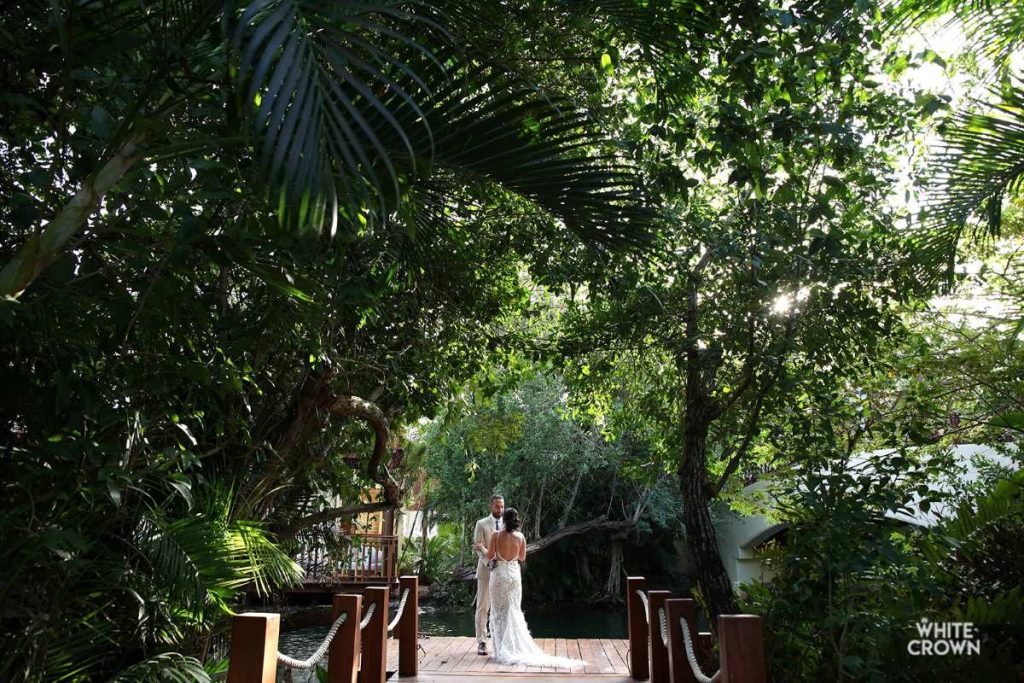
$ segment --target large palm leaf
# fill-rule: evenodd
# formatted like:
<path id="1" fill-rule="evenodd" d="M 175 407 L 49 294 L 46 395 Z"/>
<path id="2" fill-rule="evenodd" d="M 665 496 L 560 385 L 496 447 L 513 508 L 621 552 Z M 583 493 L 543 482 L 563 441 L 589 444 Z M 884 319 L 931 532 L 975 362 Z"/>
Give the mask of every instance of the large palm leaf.
<path id="1" fill-rule="evenodd" d="M 1005 72 L 1011 58 L 1024 44 L 1024 5 L 1016 0 L 898 0 L 891 3 L 891 22 L 896 29 L 903 30 L 937 20 L 960 26 L 966 35 L 968 49 L 990 59 L 996 72 Z"/>
<path id="2" fill-rule="evenodd" d="M 647 214 L 640 208 L 635 172 L 608 154 L 608 148 L 587 117 L 566 101 L 554 101 L 496 71 L 469 66 L 439 26 L 439 13 L 426 4 L 311 3 L 298 0 L 266 0 L 250 6 L 241 16 L 234 34 L 241 58 L 245 105 L 261 140 L 259 145 L 263 168 L 278 198 L 279 210 L 300 223 L 335 230 L 339 219 L 354 226 L 375 219 L 382 222 L 397 208 L 407 187 L 442 167 L 493 180 L 535 201 L 585 238 L 610 241 L 641 231 Z"/>
<path id="3" fill-rule="evenodd" d="M 926 200 L 923 225 L 916 236 L 915 262 L 920 266 L 918 275 L 929 284 L 951 281 L 958 243 L 973 224 L 983 229 L 973 231 L 978 235 L 998 235 L 1002 218 L 1002 205 L 1005 197 L 1019 192 L 1024 169 L 1024 90 L 1008 78 L 1011 58 L 1024 44 L 1024 4 L 1013 0 L 897 0 L 890 3 L 892 26 L 901 31 L 937 20 L 959 25 L 966 35 L 968 50 L 991 60 L 994 74 L 1007 78 L 1001 91 L 992 90 L 997 104 L 981 104 L 980 111 L 957 114 L 944 125 L 942 147 L 931 157 L 932 177 Z"/>
<path id="4" fill-rule="evenodd" d="M 1024 88 L 1019 84 L 1009 84 L 1001 93 L 992 93 L 1002 100 L 988 107 L 984 113 L 966 113 L 955 116 L 946 126 L 941 147 L 933 157 L 934 171 L 930 190 L 927 194 L 923 228 L 918 241 L 920 262 L 933 265 L 947 263 L 946 275 L 950 275 L 957 244 L 975 218 L 989 235 L 999 235 L 1004 197 L 1018 195 L 1024 182 Z"/>
<path id="5" fill-rule="evenodd" d="M 206 503 L 186 517 L 171 520 L 156 507 L 141 518 L 133 540 L 148 567 L 153 587 L 195 622 L 203 622 L 208 606 L 220 611 L 229 611 L 227 604 L 243 586 L 252 582 L 263 595 L 277 587 L 296 585 L 301 579 L 301 570 L 289 557 L 276 547 L 258 526 L 248 522 L 231 519 L 229 513 L 233 494 L 227 489 L 217 491 Z"/>
<path id="6" fill-rule="evenodd" d="M 47 57 L 58 72 L 84 55 L 110 69 L 121 68 L 114 54 L 98 57 L 114 33 L 139 43 L 135 61 L 151 66 L 151 83 L 138 96 L 146 115 L 128 114 L 75 197 L 58 210 L 38 235 L 28 236 L 0 272 L 0 294 L 17 296 L 46 269 L 81 231 L 106 194 L 147 156 L 200 152 L 231 155 L 244 166 L 254 152 L 281 220 L 331 232 L 389 218 L 412 183 L 431 174 L 438 163 L 461 164 L 473 172 L 510 185 L 587 239 L 606 240 L 639 233 L 649 216 L 642 210 L 635 171 L 607 156 L 613 145 L 592 132 L 593 124 L 568 102 L 556 103 L 506 75 L 472 66 L 442 28 L 443 16 L 430 3 L 414 1 L 292 0 L 210 3 L 203 0 L 168 0 L 140 3 L 127 0 L 88 0 L 75 6 L 32 4 L 36 43 L 52 41 L 48 26 L 71 27 L 59 39 L 61 57 Z M 235 93 L 236 107 L 250 123 L 253 145 L 239 147 L 237 129 L 211 141 L 211 129 L 220 123 L 199 117 L 196 130 L 166 121 L 174 107 L 205 99 L 211 85 Z M 220 24 L 227 26 L 234 60 L 225 69 Z M 435 144 L 441 124 L 447 126 L 447 160 Z M 165 85 L 168 91 L 151 103 L 145 99 Z M 473 124 L 463 138 L 454 124 Z"/>

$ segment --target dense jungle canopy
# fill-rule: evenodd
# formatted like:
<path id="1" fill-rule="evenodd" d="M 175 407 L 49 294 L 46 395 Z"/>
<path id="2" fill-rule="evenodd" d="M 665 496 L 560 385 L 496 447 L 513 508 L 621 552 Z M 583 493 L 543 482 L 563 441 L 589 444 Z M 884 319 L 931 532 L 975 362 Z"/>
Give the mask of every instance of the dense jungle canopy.
<path id="1" fill-rule="evenodd" d="M 624 574 L 644 566 L 695 589 L 708 616 L 751 610 L 766 617 L 773 680 L 880 680 L 903 646 L 898 633 L 921 615 L 1000 625 L 984 667 L 1019 672 L 1024 606 L 1018 557 L 1024 540 L 1024 480 L 1009 470 L 952 495 L 931 489 L 928 476 L 953 467 L 941 450 L 952 443 L 994 443 L 1014 457 L 1024 426 L 1023 90 L 1020 63 L 1024 4 L 935 0 L 666 0 L 380 1 L 31 0 L 0 6 L 0 568 L 0 680 L 207 680 L 222 665 L 206 655 L 246 590 L 270 597 L 302 582 L 297 549 L 337 544 L 338 523 L 363 512 L 422 505 L 437 523 L 458 524 L 482 515 L 495 490 L 525 502 L 526 528 L 552 599 L 618 600 Z M 734 590 L 718 553 L 715 512 L 755 477 L 777 483 L 793 530 L 775 562 L 783 582 Z M 915 494 L 923 507 L 953 497 L 953 513 L 936 534 L 864 525 Z M 971 662 L 905 662 L 893 680 L 969 676 Z M 845 472 L 851 453 L 870 448 L 897 449 L 868 476 Z"/>

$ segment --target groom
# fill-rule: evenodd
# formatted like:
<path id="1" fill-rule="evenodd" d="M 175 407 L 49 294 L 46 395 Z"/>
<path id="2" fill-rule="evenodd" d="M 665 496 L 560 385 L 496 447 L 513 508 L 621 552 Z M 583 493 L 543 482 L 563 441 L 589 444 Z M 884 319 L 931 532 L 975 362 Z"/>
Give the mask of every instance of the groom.
<path id="1" fill-rule="evenodd" d="M 478 654 L 487 656 L 487 633 L 489 605 L 489 586 L 490 570 L 485 550 L 489 542 L 492 533 L 501 529 L 501 520 L 504 509 L 504 498 L 500 495 L 493 495 L 490 500 L 490 514 L 477 521 L 474 532 L 474 549 L 478 557 L 478 561 L 476 574 L 477 582 L 475 625 L 475 632 L 478 645 Z"/>

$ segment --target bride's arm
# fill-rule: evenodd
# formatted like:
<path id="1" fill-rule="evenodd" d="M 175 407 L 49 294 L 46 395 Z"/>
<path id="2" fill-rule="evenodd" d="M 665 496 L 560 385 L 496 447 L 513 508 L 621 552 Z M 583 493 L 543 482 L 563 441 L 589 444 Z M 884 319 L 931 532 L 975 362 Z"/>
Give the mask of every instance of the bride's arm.
<path id="1" fill-rule="evenodd" d="M 520 534 L 520 542 L 521 540 L 518 556 L 518 560 L 521 562 L 525 561 L 526 555 L 526 544 L 525 535 Z"/>
<path id="2" fill-rule="evenodd" d="M 484 551 L 488 560 L 494 559 L 495 555 L 496 546 L 494 537 L 496 532 L 491 532 L 486 545 Z"/>

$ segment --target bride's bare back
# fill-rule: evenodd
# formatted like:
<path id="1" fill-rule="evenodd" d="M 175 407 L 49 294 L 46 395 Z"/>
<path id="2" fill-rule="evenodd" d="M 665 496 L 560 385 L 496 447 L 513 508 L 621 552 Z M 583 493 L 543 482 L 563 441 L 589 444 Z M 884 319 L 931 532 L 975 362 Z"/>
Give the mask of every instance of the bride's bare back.
<path id="1" fill-rule="evenodd" d="M 512 532 L 501 531 L 492 533 L 488 551 L 488 559 L 492 559 L 496 558 L 508 561 L 517 560 L 521 561 L 525 559 L 525 538 L 520 532 Z"/>

